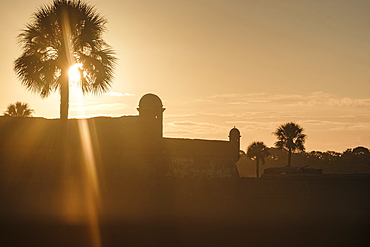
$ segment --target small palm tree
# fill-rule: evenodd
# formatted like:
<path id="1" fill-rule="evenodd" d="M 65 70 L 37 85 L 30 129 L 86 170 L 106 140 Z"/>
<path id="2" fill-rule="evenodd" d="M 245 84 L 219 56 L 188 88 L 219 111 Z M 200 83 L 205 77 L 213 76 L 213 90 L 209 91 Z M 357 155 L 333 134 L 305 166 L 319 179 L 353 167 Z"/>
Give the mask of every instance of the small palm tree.
<path id="1" fill-rule="evenodd" d="M 34 110 L 29 108 L 29 106 L 27 103 L 17 102 L 14 104 L 9 104 L 6 111 L 4 112 L 4 116 L 15 117 L 32 117 L 32 112 L 33 114 Z"/>
<path id="2" fill-rule="evenodd" d="M 79 82 L 83 92 L 102 93 L 106 92 L 109 88 L 113 77 L 113 68 L 115 64 L 116 58 L 112 49 L 102 38 L 102 34 L 105 30 L 106 20 L 97 13 L 94 8 L 79 0 L 54 0 L 51 5 L 44 5 L 35 12 L 32 20 L 19 35 L 19 42 L 22 46 L 23 52 L 21 56 L 15 60 L 14 69 L 18 77 L 24 86 L 29 90 L 39 94 L 42 98 L 47 97 L 50 93 L 58 90 L 60 93 L 60 117 L 63 121 L 68 119 L 69 97 L 69 77 L 68 72 L 71 67 L 77 64 L 79 68 L 80 78 Z"/>
<path id="3" fill-rule="evenodd" d="M 272 133 L 277 137 L 278 141 L 274 145 L 280 149 L 283 149 L 288 151 L 288 167 L 292 166 L 291 165 L 291 156 L 292 152 L 297 151 L 304 151 L 305 149 L 304 144 L 306 139 L 306 135 L 301 132 L 303 132 L 303 128 L 297 124 L 293 123 L 294 122 L 290 122 L 282 125 L 278 127 L 278 129 L 274 132 Z"/>
<path id="4" fill-rule="evenodd" d="M 256 177 L 259 178 L 259 166 L 261 160 L 262 164 L 266 163 L 265 162 L 265 158 L 269 156 L 269 150 L 266 145 L 262 142 L 254 142 L 248 146 L 247 151 L 247 156 L 253 160 L 257 161 L 256 162 Z"/>

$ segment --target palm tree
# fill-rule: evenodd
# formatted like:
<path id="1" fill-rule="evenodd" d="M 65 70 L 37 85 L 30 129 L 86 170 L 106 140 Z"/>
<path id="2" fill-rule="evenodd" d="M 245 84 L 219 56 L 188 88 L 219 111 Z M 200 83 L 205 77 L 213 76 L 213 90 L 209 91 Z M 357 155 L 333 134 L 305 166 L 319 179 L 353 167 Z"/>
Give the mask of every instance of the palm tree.
<path id="1" fill-rule="evenodd" d="M 248 146 L 247 151 L 247 156 L 253 160 L 257 161 L 256 162 L 256 177 L 259 178 L 259 166 L 261 160 L 263 165 L 265 162 L 265 158 L 269 156 L 269 150 L 266 145 L 262 142 L 254 142 Z"/>
<path id="2" fill-rule="evenodd" d="M 291 153 L 297 150 L 300 151 L 304 151 L 305 149 L 304 144 L 306 139 L 306 135 L 301 132 L 303 132 L 303 128 L 299 126 L 299 125 L 292 122 L 290 122 L 279 126 L 275 132 L 272 133 L 277 137 L 278 141 L 274 145 L 280 149 L 283 149 L 288 151 L 288 167 L 292 166 L 291 165 Z"/>
<path id="3" fill-rule="evenodd" d="M 113 76 L 113 69 L 116 59 L 114 52 L 111 48 L 102 38 L 102 34 L 105 30 L 104 26 L 107 21 L 97 13 L 94 8 L 79 0 L 54 0 L 52 4 L 43 6 L 34 13 L 32 20 L 19 35 L 19 42 L 22 46 L 23 52 L 19 58 L 14 61 L 14 69 L 18 77 L 26 88 L 31 91 L 39 94 L 43 98 L 47 97 L 50 93 L 58 90 L 60 93 L 60 117 L 63 121 L 68 119 L 69 96 L 69 79 L 68 72 L 71 66 L 78 64 L 80 75 L 80 83 L 83 93 L 91 92 L 96 94 L 105 92 L 109 89 Z"/>
<path id="4" fill-rule="evenodd" d="M 4 112 L 4 116 L 15 117 L 32 117 L 32 112 L 33 114 L 34 110 L 29 108 L 29 106 L 27 103 L 17 102 L 14 104 L 9 104 L 6 111 Z"/>

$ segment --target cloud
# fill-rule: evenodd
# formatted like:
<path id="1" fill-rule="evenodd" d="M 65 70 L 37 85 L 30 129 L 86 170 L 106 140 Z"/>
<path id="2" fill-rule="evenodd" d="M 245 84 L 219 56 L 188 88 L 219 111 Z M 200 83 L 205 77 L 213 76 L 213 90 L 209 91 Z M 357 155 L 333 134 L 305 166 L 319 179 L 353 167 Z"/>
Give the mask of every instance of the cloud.
<path id="1" fill-rule="evenodd" d="M 364 134 L 360 136 L 359 136 L 358 140 L 360 143 L 364 143 L 366 146 L 370 146 L 370 134 Z"/>
<path id="2" fill-rule="evenodd" d="M 250 98 L 258 97 L 266 95 L 267 94 L 263 92 L 261 93 L 256 93 L 242 94 L 238 93 L 228 94 L 220 94 L 211 96 L 208 98 L 213 98 L 217 99 L 222 98 L 226 99 L 233 98 L 239 98 L 252 97 Z"/>
<path id="3" fill-rule="evenodd" d="M 131 93 L 127 93 L 113 92 L 107 92 L 109 93 L 105 93 L 105 95 L 110 96 L 122 97 L 123 96 L 133 96 L 135 95 Z"/>
<path id="4" fill-rule="evenodd" d="M 327 93 L 320 91 L 316 91 L 318 92 L 313 92 L 308 94 L 304 94 L 298 95 L 300 94 L 288 95 L 271 95 L 271 102 L 275 102 L 283 104 L 293 106 L 291 105 L 302 106 L 312 106 L 343 107 L 370 107 L 370 98 L 366 98 L 360 99 L 356 98 L 342 97 L 332 94 Z"/>
<path id="5" fill-rule="evenodd" d="M 241 132 L 243 137 L 241 142 L 242 148 L 252 141 L 261 140 L 272 145 L 276 140 L 271 133 L 281 124 L 292 121 L 301 125 L 309 137 L 306 148 L 322 149 L 342 150 L 346 145 L 357 145 L 360 134 L 369 133 L 370 129 L 370 98 L 345 97 L 321 91 L 307 93 L 295 94 L 251 93 L 220 94 L 201 98 L 189 99 L 185 102 L 179 102 L 168 108 L 173 109 L 171 115 L 165 115 L 165 123 L 164 132 L 168 135 L 175 137 L 217 139 L 227 139 L 227 133 L 235 125 Z M 366 137 L 361 137 L 361 143 L 366 143 Z M 321 141 L 325 136 L 325 142 Z"/>
<path id="6" fill-rule="evenodd" d="M 105 95 L 110 96 L 119 96 L 117 97 L 122 96 L 123 96 L 123 94 L 118 92 L 107 92 L 109 93 L 105 93 Z"/>
<path id="7" fill-rule="evenodd" d="M 173 135 L 171 136 L 181 135 L 178 137 L 198 138 L 205 137 L 209 135 L 211 132 L 211 134 L 215 134 L 224 133 L 225 129 L 220 125 L 208 122 L 188 121 L 174 121 L 166 124 L 164 130 L 165 128 L 166 135 Z"/>
<path id="8" fill-rule="evenodd" d="M 187 121 L 175 121 L 168 124 L 171 125 L 175 125 L 186 126 L 190 126 L 207 127 L 218 127 L 217 125 L 209 123 L 203 122 Z"/>
<path id="9" fill-rule="evenodd" d="M 197 114 L 192 114 L 188 113 L 190 114 L 166 114 L 165 117 L 170 117 L 168 118 L 177 117 L 187 117 L 187 118 L 195 116 Z"/>
<path id="10" fill-rule="evenodd" d="M 235 105 L 233 106 L 241 105 L 239 106 L 251 105 L 255 106 L 258 105 L 262 105 L 277 104 L 281 106 L 317 106 L 340 107 L 370 107 L 370 98 L 357 98 L 343 97 L 321 91 L 318 91 L 305 94 L 282 94 L 260 93 L 238 94 L 227 94 L 215 95 L 193 101 L 192 103 L 209 103 L 219 105 L 224 104 Z"/>

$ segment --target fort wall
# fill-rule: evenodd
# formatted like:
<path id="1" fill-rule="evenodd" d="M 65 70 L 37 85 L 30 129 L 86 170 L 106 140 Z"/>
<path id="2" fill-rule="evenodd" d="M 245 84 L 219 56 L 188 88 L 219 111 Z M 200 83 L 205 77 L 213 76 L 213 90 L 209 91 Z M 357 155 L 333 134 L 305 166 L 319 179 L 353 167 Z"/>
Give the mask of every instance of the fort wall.
<path id="1" fill-rule="evenodd" d="M 223 178 L 235 178 L 239 176 L 237 172 L 233 155 L 234 151 L 232 146 L 229 141 L 211 141 L 207 140 L 185 139 L 165 138 L 163 143 L 165 152 L 166 160 L 168 164 L 168 171 L 171 176 L 185 178 L 185 177 L 202 179 Z"/>
<path id="2" fill-rule="evenodd" d="M 140 115 L 132 116 L 125 116 L 113 118 L 109 117 L 97 117 L 89 119 L 69 119 L 67 125 L 67 131 L 61 135 L 61 122 L 57 119 L 0 117 L 0 166 L 12 164 L 26 170 L 28 169 L 27 164 L 32 163 L 33 165 L 52 164 L 56 166 L 65 166 L 60 164 L 64 159 L 71 166 L 79 164 L 85 154 L 89 153 L 100 170 L 122 170 L 129 169 L 133 166 L 139 167 L 143 170 L 154 171 L 156 176 L 170 176 L 206 178 L 220 177 L 229 178 L 238 178 L 236 163 L 238 159 L 240 134 L 235 128 L 229 133 L 234 133 L 229 141 L 180 139 L 172 138 L 163 138 L 163 115 L 164 109 L 160 98 L 153 94 L 146 94 L 140 100 L 138 110 Z M 65 157 L 61 157 L 61 144 L 62 140 L 66 143 L 64 149 Z"/>

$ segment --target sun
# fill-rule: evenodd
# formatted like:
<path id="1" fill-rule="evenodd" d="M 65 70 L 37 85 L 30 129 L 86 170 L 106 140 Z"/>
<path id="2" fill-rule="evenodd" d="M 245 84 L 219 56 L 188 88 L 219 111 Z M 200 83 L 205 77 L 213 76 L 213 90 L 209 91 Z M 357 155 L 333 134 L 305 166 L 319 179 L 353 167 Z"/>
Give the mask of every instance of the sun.
<path id="1" fill-rule="evenodd" d="M 78 63 L 77 63 L 73 65 L 72 65 L 69 70 L 68 73 L 69 79 L 71 82 L 75 82 L 75 83 L 80 81 L 81 77 L 80 76 L 80 69 L 82 68 L 82 64 Z"/>

